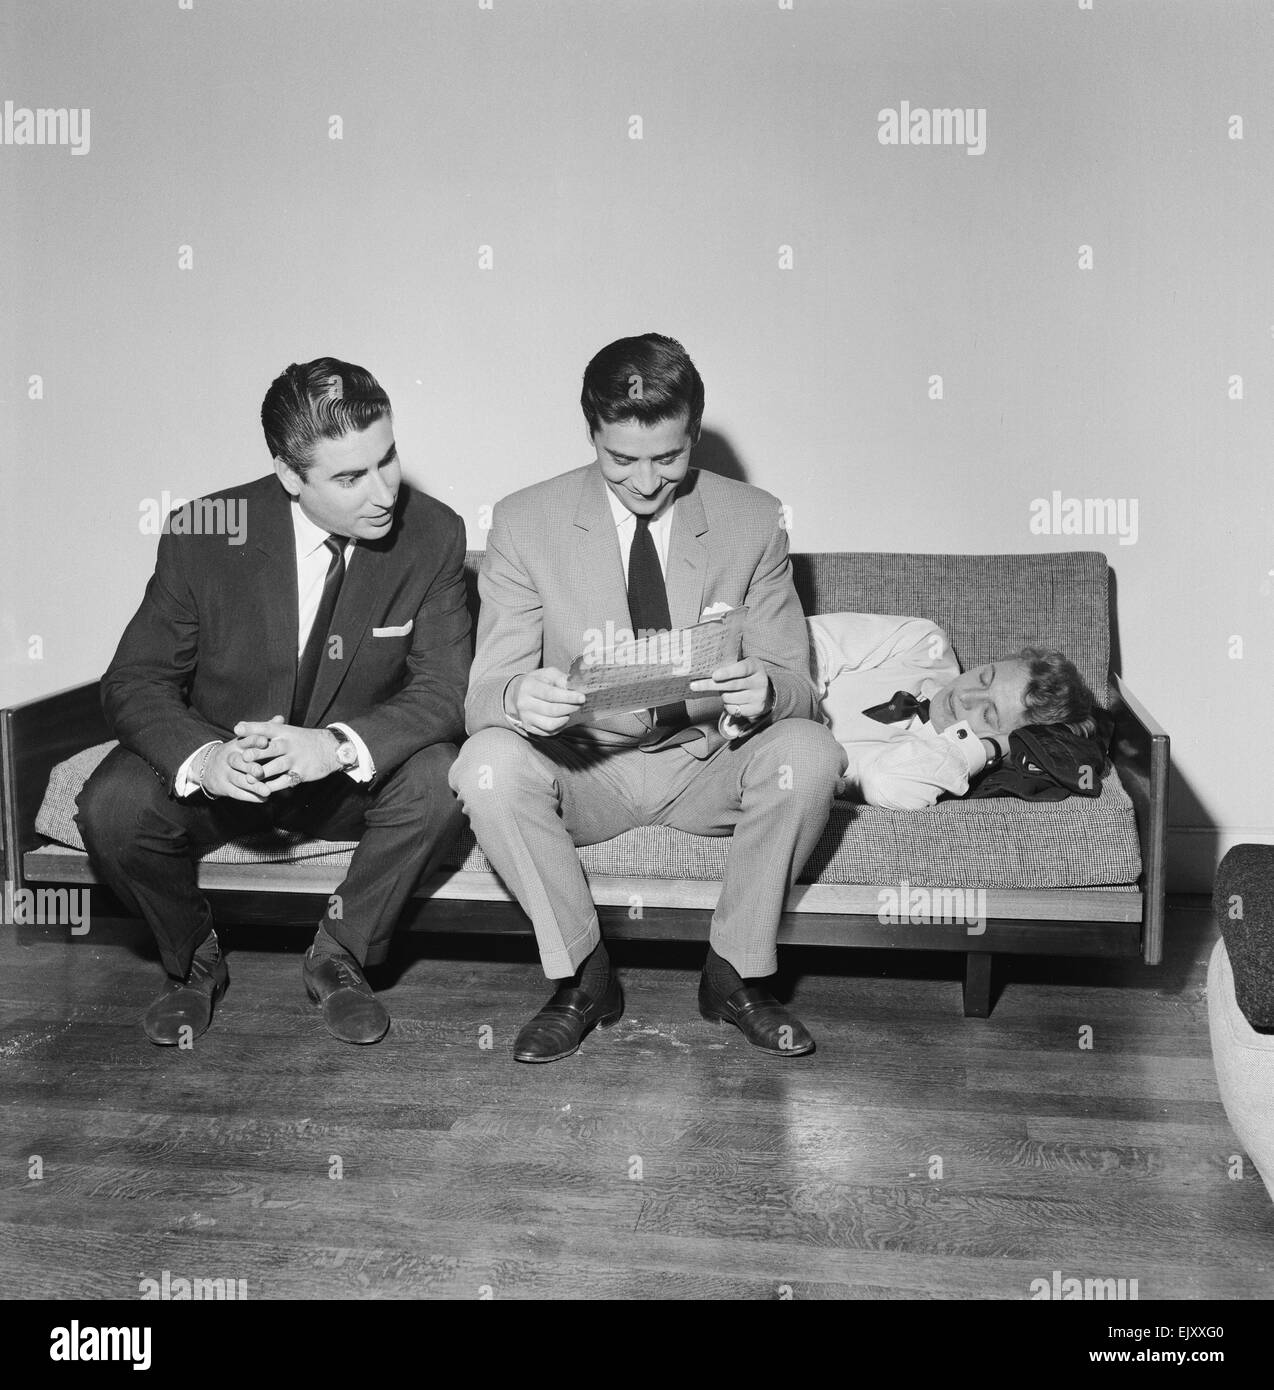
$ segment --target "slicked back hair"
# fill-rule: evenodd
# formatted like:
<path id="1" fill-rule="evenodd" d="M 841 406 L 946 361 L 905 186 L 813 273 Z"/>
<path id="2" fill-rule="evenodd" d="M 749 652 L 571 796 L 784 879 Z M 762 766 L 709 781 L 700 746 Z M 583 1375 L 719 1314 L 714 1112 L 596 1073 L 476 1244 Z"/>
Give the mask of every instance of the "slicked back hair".
<path id="1" fill-rule="evenodd" d="M 337 438 L 365 428 L 376 420 L 392 414 L 389 398 L 374 377 L 363 368 L 328 356 L 302 364 L 291 364 L 271 385 L 262 404 L 261 421 L 271 456 L 284 462 L 304 479 L 313 461 L 313 450 L 320 440 Z"/>
<path id="2" fill-rule="evenodd" d="M 581 406 L 591 433 L 596 433 L 602 423 L 635 420 L 648 426 L 687 414 L 692 443 L 698 439 L 704 406 L 704 387 L 700 375 L 683 346 L 674 339 L 655 333 L 617 340 L 600 350 L 590 361 L 584 373 Z"/>
<path id="3" fill-rule="evenodd" d="M 1092 735 L 1097 726 L 1092 714 L 1097 706 L 1095 697 L 1072 661 L 1059 650 L 1029 646 L 1022 649 L 1017 658 L 1027 666 L 1029 676 L 1023 693 L 1027 724 L 1062 724 L 1078 736 Z"/>

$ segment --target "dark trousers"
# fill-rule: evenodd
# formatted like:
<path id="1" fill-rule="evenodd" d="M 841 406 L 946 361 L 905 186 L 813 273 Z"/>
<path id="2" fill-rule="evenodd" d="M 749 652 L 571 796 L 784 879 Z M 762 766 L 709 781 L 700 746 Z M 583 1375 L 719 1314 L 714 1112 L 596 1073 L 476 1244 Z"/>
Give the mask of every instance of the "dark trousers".
<path id="1" fill-rule="evenodd" d="M 150 925 L 169 975 L 185 978 L 196 949 L 212 930 L 211 907 L 196 881 L 196 857 L 217 845 L 276 826 L 317 838 L 359 840 L 346 876 L 332 897 L 321 925 L 364 966 L 383 962 L 398 918 L 419 879 L 436 869 L 464 819 L 447 779 L 458 749 L 447 743 L 421 749 L 385 778 L 358 785 L 343 772 L 273 795 L 260 805 L 224 798 L 209 801 L 201 792 L 186 800 L 175 800 L 145 760 L 117 746 L 88 779 L 77 801 L 77 821 L 95 868 L 124 904 Z"/>

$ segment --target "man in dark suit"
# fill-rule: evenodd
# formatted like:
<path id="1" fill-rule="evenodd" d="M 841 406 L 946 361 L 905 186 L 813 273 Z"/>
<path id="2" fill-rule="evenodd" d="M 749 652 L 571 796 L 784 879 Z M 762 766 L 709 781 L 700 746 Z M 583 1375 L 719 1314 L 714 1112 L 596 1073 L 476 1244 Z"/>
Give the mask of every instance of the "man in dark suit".
<path id="1" fill-rule="evenodd" d="M 304 983 L 332 1035 L 351 1043 L 375 1043 L 390 1024 L 362 971 L 384 960 L 396 921 L 418 879 L 435 867 L 463 819 L 447 780 L 463 730 L 463 703 L 471 649 L 463 572 L 465 529 L 461 518 L 442 503 L 402 483 L 388 397 L 366 370 L 328 357 L 288 368 L 269 388 L 261 412 L 275 473 L 175 511 L 161 537 L 154 575 L 102 682 L 103 708 L 120 744 L 99 766 L 79 797 L 79 824 L 98 871 L 126 905 L 149 922 L 169 978 L 143 1020 L 150 1041 L 175 1045 L 203 1032 L 229 980 L 207 900 L 197 886 L 195 858 L 213 845 L 272 828 L 359 842 L 344 880 L 333 895 L 303 964 Z M 223 515 L 241 519 L 230 536 L 205 523 Z"/>

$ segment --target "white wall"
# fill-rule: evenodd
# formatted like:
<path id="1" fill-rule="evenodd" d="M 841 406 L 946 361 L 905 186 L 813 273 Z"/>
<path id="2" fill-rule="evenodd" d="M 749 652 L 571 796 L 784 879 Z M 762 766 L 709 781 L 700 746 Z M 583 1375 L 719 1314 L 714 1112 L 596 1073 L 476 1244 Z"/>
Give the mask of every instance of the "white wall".
<path id="1" fill-rule="evenodd" d="M 1038 0 L 1030 4 L 740 0 L 475 1 L 177 0 L 4 2 L 0 22 L 0 104 L 90 108 L 91 149 L 0 146 L 0 434 L 8 504 L 1 515 L 0 702 L 33 696 L 100 675 L 149 574 L 156 542 L 137 525 L 144 499 L 202 493 L 267 471 L 256 413 L 267 383 L 287 363 L 329 352 L 367 365 L 390 390 L 409 474 L 463 512 L 479 547 L 481 510 L 510 489 L 587 461 L 577 385 L 588 356 L 613 337 L 654 328 L 682 338 L 708 383 L 707 426 L 726 437 L 749 478 L 792 506 L 794 548 L 989 552 L 1102 548 L 1117 574 L 1123 672 L 1174 738 L 1173 855 L 1176 887 L 1205 889 L 1228 838 L 1274 840 L 1270 796 L 1274 544 L 1270 539 L 1274 294 L 1274 98 L 1267 75 L 1274 23 L 1268 4 Z M 880 144 L 877 112 L 901 103 L 986 109 L 986 151 Z M 1137 500 L 1137 540 L 1031 534 L 1030 501 L 1052 494 Z M 479 269 L 478 246 L 493 247 L 494 269 Z M 193 269 L 178 269 L 179 245 L 193 247 Z"/>

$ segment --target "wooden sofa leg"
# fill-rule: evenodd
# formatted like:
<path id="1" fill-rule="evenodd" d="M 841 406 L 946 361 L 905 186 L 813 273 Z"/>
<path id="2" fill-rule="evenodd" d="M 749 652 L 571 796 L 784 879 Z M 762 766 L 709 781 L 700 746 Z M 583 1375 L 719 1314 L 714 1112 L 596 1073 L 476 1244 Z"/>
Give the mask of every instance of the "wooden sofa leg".
<path id="1" fill-rule="evenodd" d="M 993 1006 L 992 983 L 993 954 L 986 952 L 969 952 L 966 956 L 966 966 L 963 993 L 964 1017 L 988 1018 Z"/>

